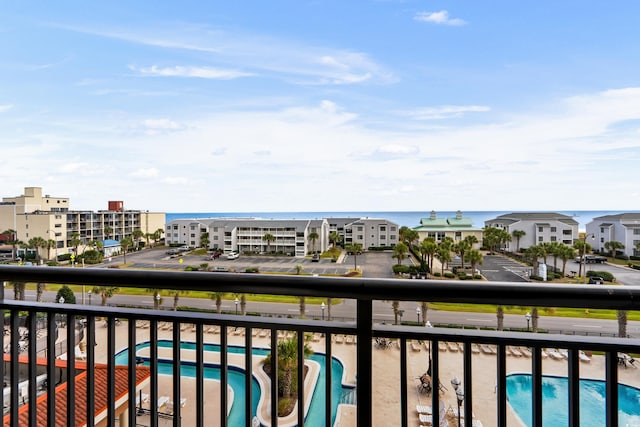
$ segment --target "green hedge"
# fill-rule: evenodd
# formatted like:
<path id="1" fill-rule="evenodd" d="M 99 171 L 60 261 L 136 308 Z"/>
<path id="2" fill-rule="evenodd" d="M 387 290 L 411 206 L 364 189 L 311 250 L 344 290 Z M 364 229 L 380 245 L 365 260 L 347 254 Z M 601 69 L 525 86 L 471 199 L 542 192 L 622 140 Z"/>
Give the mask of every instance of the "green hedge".
<path id="1" fill-rule="evenodd" d="M 589 277 L 601 277 L 606 281 L 611 282 L 615 281 L 615 278 L 613 274 L 609 272 L 605 271 L 598 271 L 590 270 L 592 271 L 587 271 L 586 276 Z"/>

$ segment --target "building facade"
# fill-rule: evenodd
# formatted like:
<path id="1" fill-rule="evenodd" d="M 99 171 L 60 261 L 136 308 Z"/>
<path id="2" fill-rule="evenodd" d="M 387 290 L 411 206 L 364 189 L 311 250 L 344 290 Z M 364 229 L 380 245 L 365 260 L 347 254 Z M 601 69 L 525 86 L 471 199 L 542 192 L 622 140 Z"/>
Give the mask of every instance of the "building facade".
<path id="1" fill-rule="evenodd" d="M 474 227 L 471 219 L 463 216 L 461 211 L 456 211 L 456 217 L 446 218 L 438 218 L 436 212 L 432 211 L 429 217 L 422 218 L 419 226 L 412 228 L 417 231 L 419 236 L 419 241 L 423 241 L 424 239 L 429 237 L 435 239 L 436 243 L 439 243 L 446 238 L 449 238 L 456 242 L 464 240 L 468 236 L 473 236 L 477 238 L 478 243 L 474 245 L 475 250 L 481 246 L 483 234 L 483 230 L 479 228 Z"/>
<path id="2" fill-rule="evenodd" d="M 26 243 L 34 237 L 39 237 L 47 241 L 54 241 L 52 247 L 45 249 L 38 249 L 41 256 L 46 259 L 55 259 L 56 256 L 68 253 L 74 253 L 76 249 L 72 242 L 77 237 L 81 243 L 77 248 L 79 253 L 91 248 L 91 242 L 109 239 L 120 241 L 123 237 L 133 237 L 134 230 L 139 230 L 145 235 L 152 233 L 159 229 L 163 231 L 166 220 L 165 213 L 136 210 L 125 210 L 121 201 L 108 203 L 123 208 L 117 211 L 93 211 L 71 210 L 69 199 L 42 195 L 42 189 L 38 187 L 26 187 L 23 195 L 16 197 L 4 197 L 0 205 L 0 231 L 15 229 L 17 239 Z"/>
<path id="3" fill-rule="evenodd" d="M 502 229 L 508 232 L 512 237 L 512 241 L 506 244 L 505 250 L 511 252 L 521 251 L 531 246 L 543 243 L 556 242 L 571 246 L 579 237 L 579 223 L 571 217 L 566 215 L 550 212 L 542 212 L 526 213 L 513 213 L 501 215 L 493 219 L 485 221 L 485 227 L 492 227 Z M 525 233 L 519 239 L 513 236 L 514 231 L 522 231 Z"/>
<path id="4" fill-rule="evenodd" d="M 211 219 L 177 219 L 166 224 L 165 237 L 166 243 L 170 245 L 186 245 L 192 247 L 202 247 L 202 237 L 206 234 L 209 249 L 219 249 L 225 252 L 235 251 L 241 253 L 276 253 L 302 257 L 314 252 L 325 252 L 331 244 L 329 237 L 332 231 L 341 235 L 341 241 L 346 245 L 353 243 L 360 243 L 364 249 L 376 246 L 394 246 L 398 240 L 398 225 L 383 219 L 357 218 L 291 219 L 223 218 L 213 218 Z M 264 240 L 264 235 L 272 235 L 271 239 Z"/>
<path id="5" fill-rule="evenodd" d="M 624 244 L 624 249 L 618 250 L 627 256 L 640 256 L 640 213 L 622 213 L 614 215 L 608 215 L 594 218 L 591 222 L 586 225 L 586 235 L 588 243 L 591 245 L 594 251 L 603 252 L 608 252 L 604 245 L 608 242 L 616 241 Z"/>

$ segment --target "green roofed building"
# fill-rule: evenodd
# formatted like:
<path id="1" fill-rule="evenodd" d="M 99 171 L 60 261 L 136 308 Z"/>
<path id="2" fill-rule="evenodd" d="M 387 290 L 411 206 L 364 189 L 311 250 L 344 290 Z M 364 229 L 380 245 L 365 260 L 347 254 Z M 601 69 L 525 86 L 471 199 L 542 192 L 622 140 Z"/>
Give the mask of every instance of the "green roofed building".
<path id="1" fill-rule="evenodd" d="M 438 218 L 435 211 L 431 211 L 430 217 L 421 218 L 419 226 L 413 228 L 413 230 L 418 231 L 419 239 L 421 241 L 428 237 L 434 238 L 437 243 L 441 242 L 446 236 L 455 241 L 459 241 L 464 239 L 471 234 L 476 237 L 478 242 L 482 242 L 483 233 L 483 229 L 474 227 L 472 220 L 462 216 L 462 211 L 457 211 L 455 217 L 447 218 Z M 481 243 L 476 246 L 480 247 Z"/>

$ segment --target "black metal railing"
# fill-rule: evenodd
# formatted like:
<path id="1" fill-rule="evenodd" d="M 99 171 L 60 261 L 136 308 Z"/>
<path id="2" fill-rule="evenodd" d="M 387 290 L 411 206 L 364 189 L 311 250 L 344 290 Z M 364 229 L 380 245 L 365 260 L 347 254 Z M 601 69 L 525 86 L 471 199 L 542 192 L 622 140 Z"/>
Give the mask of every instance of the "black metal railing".
<path id="1" fill-rule="evenodd" d="M 354 299 L 357 304 L 356 322 L 345 322 L 208 313 L 13 301 L 2 294 L 0 308 L 5 320 L 5 353 L 0 372 L 6 384 L 2 399 L 6 425 L 39 425 L 38 404 L 45 405 L 48 426 L 63 418 L 70 427 L 82 422 L 91 427 L 104 417 L 107 426 L 114 426 L 118 418 L 134 426 L 143 414 L 149 426 L 155 427 L 167 416 L 175 427 L 182 424 L 181 404 L 183 355 L 181 351 L 181 328 L 190 323 L 195 334 L 193 360 L 183 361 L 194 369 L 196 399 L 194 413 L 195 426 L 205 426 L 212 415 L 204 412 L 204 402 L 212 397 L 205 393 L 205 371 L 214 365 L 205 358 L 205 338 L 209 328 L 219 328 L 219 362 L 221 390 L 228 390 L 230 370 L 228 333 L 231 329 L 244 331 L 243 402 L 241 425 L 252 426 L 255 418 L 262 425 L 278 426 L 278 399 L 271 399 L 265 410 L 255 411 L 252 397 L 254 330 L 268 331 L 270 336 L 271 373 L 277 372 L 278 331 L 291 331 L 295 337 L 303 337 L 305 333 L 324 334 L 325 361 L 332 361 L 334 336 L 354 336 L 357 377 L 355 395 L 357 426 L 376 426 L 373 396 L 373 357 L 376 339 L 397 340 L 400 349 L 399 426 L 418 425 L 413 409 L 408 406 L 409 374 L 407 367 L 409 340 L 429 341 L 430 388 L 439 391 L 440 354 L 436 350 L 441 342 L 461 343 L 464 375 L 460 383 L 465 392 L 462 407 L 465 414 L 473 414 L 473 345 L 494 345 L 496 368 L 496 426 L 507 426 L 507 348 L 515 346 L 531 349 L 532 401 L 532 426 L 542 426 L 542 357 L 544 347 L 568 349 L 567 367 L 569 386 L 569 426 L 579 426 L 579 350 L 587 349 L 605 354 L 606 426 L 618 426 L 618 354 L 637 352 L 640 341 L 629 338 L 581 336 L 374 324 L 372 310 L 373 300 L 444 302 L 546 307 L 601 308 L 619 310 L 638 310 L 640 288 L 621 286 L 535 285 L 493 283 L 286 276 L 224 273 L 178 272 L 0 266 L 0 280 L 8 281 L 181 290 L 243 294 L 268 294 Z M 327 368 L 321 381 L 325 381 L 324 426 L 330 426 L 334 417 L 333 403 L 342 397 L 331 394 L 332 372 Z M 230 425 L 227 393 L 221 392 L 215 398 L 219 400 L 219 425 Z M 170 325 L 170 358 L 160 346 L 159 325 Z M 95 345 L 99 318 L 103 320 L 106 354 L 96 354 Z M 143 322 L 148 325 L 148 355 L 141 356 L 138 325 Z M 299 393 L 295 424 L 304 425 L 307 394 Z M 141 375 L 149 386 L 148 409 L 135 400 L 140 394 Z M 171 395 L 173 402 L 171 414 L 154 404 L 165 393 Z M 170 393 L 160 386 L 161 369 L 169 369 L 172 378 Z M 297 372 L 303 372 L 303 339 L 298 339 Z M 268 396 L 278 396 L 278 380 L 268 381 Z M 89 344 L 77 360 L 76 353 L 81 334 Z M 126 366 L 126 391 L 120 388 L 121 362 Z M 432 408 L 440 408 L 440 394 L 436 392 L 430 394 Z M 442 414 L 434 410 L 430 420 L 433 425 L 440 425 Z M 56 357 L 64 339 L 66 361 Z M 460 422 L 467 427 L 474 425 L 473 416 L 467 416 Z M 66 335 L 59 336 L 61 315 L 66 325 Z M 298 375 L 297 388 L 304 391 L 304 375 Z M 104 361 L 104 376 L 97 367 L 97 361 Z M 46 350 L 41 354 L 42 337 L 46 337 Z M 38 397 L 46 393 L 46 404 Z M 123 335 L 127 337 L 125 342 L 116 340 Z M 126 362 L 115 360 L 123 355 Z"/>

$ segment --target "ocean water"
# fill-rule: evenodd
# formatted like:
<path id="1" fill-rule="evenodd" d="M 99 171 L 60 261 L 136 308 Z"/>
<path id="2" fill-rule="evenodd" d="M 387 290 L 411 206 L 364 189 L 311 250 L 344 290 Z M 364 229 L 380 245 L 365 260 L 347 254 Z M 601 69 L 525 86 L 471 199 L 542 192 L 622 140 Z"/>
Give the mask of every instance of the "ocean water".
<path id="1" fill-rule="evenodd" d="M 344 217 L 353 217 L 384 218 L 401 226 L 414 227 L 419 225 L 421 218 L 428 218 L 432 211 L 369 211 L 317 212 L 229 212 L 167 213 L 166 218 L 167 222 L 177 219 L 210 218 L 238 218 L 287 219 L 312 219 Z M 628 210 L 624 211 L 553 211 L 555 212 L 573 217 L 579 224 L 579 229 L 584 230 L 587 224 L 597 217 L 621 213 L 640 212 L 635 210 Z M 495 218 L 500 215 L 511 213 L 515 211 L 462 211 L 463 216 L 472 220 L 474 227 L 483 228 L 485 221 Z M 456 211 L 435 211 L 438 218 L 456 217 Z"/>

